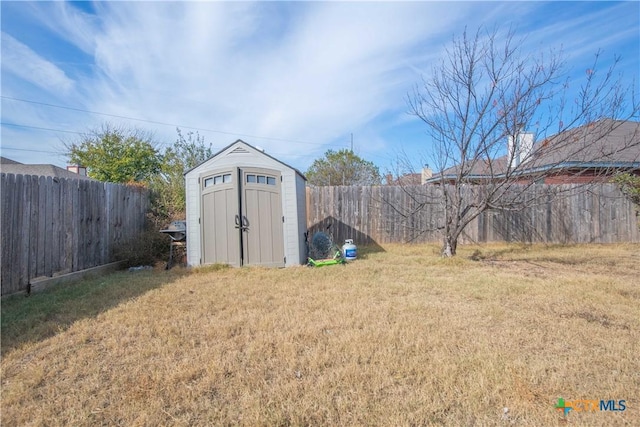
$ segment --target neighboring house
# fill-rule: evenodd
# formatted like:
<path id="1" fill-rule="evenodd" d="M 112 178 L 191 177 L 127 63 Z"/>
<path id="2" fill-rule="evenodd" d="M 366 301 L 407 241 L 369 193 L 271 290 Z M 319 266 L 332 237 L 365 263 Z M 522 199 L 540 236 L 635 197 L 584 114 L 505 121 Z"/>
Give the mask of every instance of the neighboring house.
<path id="1" fill-rule="evenodd" d="M 386 185 L 398 186 L 413 185 L 422 185 L 426 183 L 433 175 L 432 171 L 427 164 L 420 173 L 407 173 L 398 177 L 394 179 L 392 174 L 387 174 L 385 178 Z"/>
<path id="2" fill-rule="evenodd" d="M 80 173 L 75 173 L 71 170 L 78 170 L 81 171 L 85 168 L 80 168 L 76 166 L 68 166 L 72 169 L 68 170 L 49 164 L 24 164 L 4 157 L 0 157 L 0 173 L 20 175 L 31 175 L 44 176 L 56 178 L 78 179 L 93 180 L 87 176 Z"/>
<path id="3" fill-rule="evenodd" d="M 387 174 L 385 178 L 385 184 L 394 186 L 411 185 L 421 185 L 421 173 L 408 173 L 394 178 L 392 174 Z"/>
<path id="4" fill-rule="evenodd" d="M 507 150 L 509 154 L 498 158 L 478 161 L 461 174 L 466 182 L 479 184 L 491 180 L 498 181 L 506 177 L 527 183 L 561 184 L 574 183 L 605 182 L 618 172 L 629 172 L 640 176 L 640 123 L 631 121 L 615 121 L 607 118 L 590 124 L 565 131 L 535 143 L 532 133 L 523 133 L 517 137 L 515 143 L 511 138 L 507 143 Z M 454 166 L 432 176 L 426 183 L 440 184 L 443 179 L 448 183 L 454 183 L 460 175 L 460 166 Z"/>

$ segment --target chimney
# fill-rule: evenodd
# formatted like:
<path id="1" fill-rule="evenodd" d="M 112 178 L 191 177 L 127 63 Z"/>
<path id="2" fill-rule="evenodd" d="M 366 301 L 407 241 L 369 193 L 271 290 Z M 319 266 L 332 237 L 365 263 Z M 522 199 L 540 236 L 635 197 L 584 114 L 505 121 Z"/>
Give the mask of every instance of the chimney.
<path id="1" fill-rule="evenodd" d="M 86 167 L 81 166 L 77 165 L 67 165 L 66 170 L 80 175 L 83 176 L 87 176 L 87 172 Z"/>
<path id="2" fill-rule="evenodd" d="M 426 166 L 422 169 L 421 178 L 421 183 L 423 186 L 426 182 L 428 180 L 433 177 L 433 172 L 429 167 L 428 165 L 424 165 Z"/>
<path id="3" fill-rule="evenodd" d="M 533 149 L 534 141 L 534 134 L 529 132 L 520 132 L 514 137 L 510 135 L 508 138 L 508 157 L 510 161 L 510 168 L 515 168 L 529 160 Z"/>
<path id="4" fill-rule="evenodd" d="M 393 183 L 393 175 L 391 173 L 387 173 L 385 179 L 386 177 L 386 184 L 388 185 L 392 185 Z"/>

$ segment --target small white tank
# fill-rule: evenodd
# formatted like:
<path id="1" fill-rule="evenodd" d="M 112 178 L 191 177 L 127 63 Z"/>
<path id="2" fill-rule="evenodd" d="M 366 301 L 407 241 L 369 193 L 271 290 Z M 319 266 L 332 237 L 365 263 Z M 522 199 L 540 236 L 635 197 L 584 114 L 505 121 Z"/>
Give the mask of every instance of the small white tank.
<path id="1" fill-rule="evenodd" d="M 352 261 L 356 259 L 357 255 L 357 249 L 356 245 L 353 244 L 353 240 L 351 239 L 347 239 L 344 244 L 342 248 L 343 255 L 346 261 Z"/>

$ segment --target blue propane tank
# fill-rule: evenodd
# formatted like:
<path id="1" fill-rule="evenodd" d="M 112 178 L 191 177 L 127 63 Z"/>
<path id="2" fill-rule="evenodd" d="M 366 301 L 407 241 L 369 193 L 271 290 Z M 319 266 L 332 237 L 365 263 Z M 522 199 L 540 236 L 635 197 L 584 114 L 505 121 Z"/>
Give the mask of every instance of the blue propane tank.
<path id="1" fill-rule="evenodd" d="M 352 261 L 356 259 L 357 255 L 357 249 L 356 245 L 353 244 L 353 240 L 351 239 L 347 239 L 344 244 L 342 248 L 342 250 L 345 260 L 350 261 Z"/>

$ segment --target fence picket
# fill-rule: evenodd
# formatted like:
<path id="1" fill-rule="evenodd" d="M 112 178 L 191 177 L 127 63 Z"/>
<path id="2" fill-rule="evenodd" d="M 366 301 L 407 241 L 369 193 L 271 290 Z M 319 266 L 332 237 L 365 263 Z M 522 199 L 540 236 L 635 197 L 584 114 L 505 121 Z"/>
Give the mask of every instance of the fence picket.
<path id="1" fill-rule="evenodd" d="M 2 215 L 1 222 L 2 229 L 0 235 L 0 240 L 2 244 L 1 252 L 2 260 L 2 265 L 4 265 L 11 260 L 11 254 L 10 245 L 15 232 L 12 228 L 11 223 L 12 201 L 13 192 L 15 191 L 15 175 L 9 175 L 1 174 L 2 205 L 0 207 Z M 0 279 L 3 284 L 11 282 L 11 270 L 3 268 L 0 274 Z"/>
<path id="2" fill-rule="evenodd" d="M 13 207 L 14 211 L 12 217 L 12 229 L 19 230 L 15 235 L 14 239 L 11 243 L 12 249 L 12 264 L 14 265 L 12 277 L 12 280 L 16 281 L 20 280 L 21 271 L 20 264 L 22 260 L 21 248 L 22 248 L 24 236 L 21 231 L 22 229 L 22 214 L 24 207 L 20 200 L 24 186 L 23 185 L 23 176 L 16 176 L 13 203 Z"/>
<path id="3" fill-rule="evenodd" d="M 29 248 L 31 233 L 29 227 L 31 212 L 31 201 L 29 197 L 31 192 L 31 176 L 23 176 L 23 187 L 20 193 L 20 205 L 22 205 L 22 211 L 19 228 L 22 239 L 22 243 L 18 249 L 20 258 L 19 265 L 20 272 L 19 279 L 20 281 L 24 281 L 28 280 L 29 274 Z"/>

